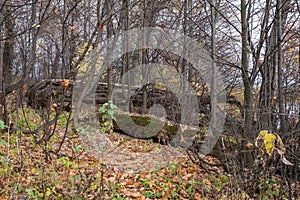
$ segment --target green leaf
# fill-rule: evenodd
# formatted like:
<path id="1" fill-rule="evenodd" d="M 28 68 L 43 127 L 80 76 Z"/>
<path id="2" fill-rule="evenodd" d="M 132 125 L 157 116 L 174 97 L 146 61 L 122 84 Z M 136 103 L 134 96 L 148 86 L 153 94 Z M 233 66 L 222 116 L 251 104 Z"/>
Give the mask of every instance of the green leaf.
<path id="1" fill-rule="evenodd" d="M 8 143 L 6 141 L 1 138 L 0 139 L 0 145 L 6 145 Z"/>
<path id="2" fill-rule="evenodd" d="M 116 109 L 118 107 L 116 105 L 112 104 L 110 105 L 111 109 Z"/>
<path id="3" fill-rule="evenodd" d="M 193 190 L 192 186 L 191 186 L 187 188 L 186 191 L 186 192 L 190 194 L 194 191 Z"/>
<path id="4" fill-rule="evenodd" d="M 80 151 L 80 147 L 76 146 L 74 149 L 75 152 L 79 152 Z"/>
<path id="5" fill-rule="evenodd" d="M 51 188 L 47 188 L 46 193 L 46 195 L 47 197 L 51 195 Z"/>
<path id="6" fill-rule="evenodd" d="M 0 129 L 2 129 L 2 131 L 5 127 L 4 121 L 0 120 Z"/>
<path id="7" fill-rule="evenodd" d="M 18 151 L 17 149 L 16 149 L 10 149 L 10 153 L 14 154 L 19 152 Z"/>
<path id="8" fill-rule="evenodd" d="M 114 113 L 112 110 L 108 110 L 107 113 L 109 116 L 113 116 L 113 112 Z"/>

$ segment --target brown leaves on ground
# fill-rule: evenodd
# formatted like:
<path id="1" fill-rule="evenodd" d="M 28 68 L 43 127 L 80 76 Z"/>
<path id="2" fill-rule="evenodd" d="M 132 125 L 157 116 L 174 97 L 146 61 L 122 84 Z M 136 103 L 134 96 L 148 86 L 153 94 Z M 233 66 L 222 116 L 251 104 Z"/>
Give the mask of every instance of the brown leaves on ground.
<path id="1" fill-rule="evenodd" d="M 14 135 L 4 134 L 1 139 L 1 149 L 0 154 L 1 158 L 0 181 L 1 185 L 0 194 L 0 199 L 23 199 L 21 198 L 33 199 L 115 199 L 201 199 L 203 190 L 204 178 L 209 179 L 209 175 L 191 162 L 185 154 L 176 160 L 172 160 L 168 165 L 157 168 L 150 172 L 146 170 L 138 173 L 130 173 L 96 159 L 91 154 L 84 150 L 80 140 L 67 138 L 64 143 L 62 149 L 58 155 L 49 153 L 50 157 L 46 161 L 43 149 L 50 151 L 56 149 L 58 145 L 57 141 L 61 140 L 59 133 L 47 146 L 35 145 L 33 139 L 30 135 L 20 135 L 19 133 Z M 148 152 L 162 148 L 162 146 L 151 141 L 134 139 L 120 134 L 114 136 L 110 136 L 112 141 L 118 138 L 123 141 L 122 148 L 137 153 L 138 157 Z M 154 160 L 145 160 L 143 164 L 147 165 Z"/>
<path id="2" fill-rule="evenodd" d="M 34 144 L 33 139 L 30 135 L 12 134 L 3 134 L 0 140 L 0 199 L 103 199 L 133 199 L 137 200 L 164 199 L 228 199 L 230 191 L 230 176 L 223 175 L 219 176 L 207 174 L 206 172 L 191 162 L 185 154 L 170 161 L 168 165 L 160 166 L 150 171 L 145 169 L 134 173 L 121 169 L 121 165 L 116 165 L 115 161 L 110 162 L 110 158 L 104 159 L 96 159 L 90 151 L 86 150 L 84 146 L 75 133 L 68 133 L 68 137 L 66 137 L 61 150 L 57 155 L 50 153 L 47 161 L 45 158 L 45 149 L 49 152 L 54 151 L 58 147 L 63 135 L 63 130 L 59 126 L 56 130 L 56 134 L 46 146 Z M 141 140 L 114 133 L 114 135 L 108 135 L 114 143 L 119 144 L 116 152 L 120 152 L 120 157 L 114 159 L 120 162 L 129 163 L 132 161 L 126 156 L 121 156 L 121 152 L 127 151 L 135 153 L 143 166 L 147 166 L 154 162 L 154 159 L 145 159 L 145 156 L 153 151 L 161 150 L 164 146 L 160 145 L 148 140 Z M 215 158 L 207 156 L 205 160 L 209 162 L 217 162 Z M 112 155 L 118 157 L 118 153 Z"/>

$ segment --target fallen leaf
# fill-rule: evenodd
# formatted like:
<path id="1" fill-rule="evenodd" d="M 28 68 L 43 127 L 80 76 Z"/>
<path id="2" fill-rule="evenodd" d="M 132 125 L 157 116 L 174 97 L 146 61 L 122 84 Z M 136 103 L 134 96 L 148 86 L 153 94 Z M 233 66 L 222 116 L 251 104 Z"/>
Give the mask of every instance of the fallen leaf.
<path id="1" fill-rule="evenodd" d="M 252 149 L 253 148 L 253 144 L 249 142 L 245 145 L 247 149 Z"/>
<path id="2" fill-rule="evenodd" d="M 75 31 L 76 30 L 76 26 L 70 26 L 69 29 L 71 31 Z"/>
<path id="3" fill-rule="evenodd" d="M 56 187 L 55 188 L 58 190 L 61 190 L 65 187 L 63 185 L 59 184 L 58 184 L 54 186 Z"/>
<path id="4" fill-rule="evenodd" d="M 283 156 L 282 157 L 282 162 L 286 165 L 294 166 L 292 165 L 295 165 L 289 161 Z"/>
<path id="5" fill-rule="evenodd" d="M 50 106 L 50 111 L 53 112 L 55 112 L 57 107 L 57 105 L 58 104 L 54 103 Z"/>
<path id="6" fill-rule="evenodd" d="M 29 87 L 25 84 L 24 86 L 23 84 L 23 91 L 25 91 L 26 92 L 28 88 Z"/>
<path id="7" fill-rule="evenodd" d="M 198 171 L 198 169 L 194 168 L 188 168 L 187 171 L 189 173 L 193 173 Z"/>
<path id="8" fill-rule="evenodd" d="M 293 116 L 291 119 L 292 125 L 296 125 L 298 120 L 296 116 Z"/>
<path id="9" fill-rule="evenodd" d="M 0 196 L 0 200 L 5 200 L 8 199 L 4 196 Z"/>
<path id="10" fill-rule="evenodd" d="M 144 46 L 143 48 L 143 52 L 146 52 L 147 48 L 147 46 Z"/>
<path id="11" fill-rule="evenodd" d="M 69 85 L 69 80 L 65 79 L 62 81 L 61 80 L 61 85 L 65 88 L 63 89 L 67 89 Z"/>
<path id="12" fill-rule="evenodd" d="M 141 194 L 139 192 L 135 191 L 130 191 L 128 190 L 123 192 L 125 193 L 126 197 L 137 198 L 141 197 Z"/>

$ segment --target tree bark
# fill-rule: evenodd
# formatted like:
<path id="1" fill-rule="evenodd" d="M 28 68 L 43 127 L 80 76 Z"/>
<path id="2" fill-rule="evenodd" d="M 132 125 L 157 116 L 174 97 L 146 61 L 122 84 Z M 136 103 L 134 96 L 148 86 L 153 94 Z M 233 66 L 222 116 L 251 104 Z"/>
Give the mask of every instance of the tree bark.
<path id="1" fill-rule="evenodd" d="M 2 40 L 0 40 L 0 113 L 1 119 L 4 113 L 4 108 L 3 106 L 5 102 L 4 100 L 5 100 L 4 82 L 3 75 L 3 63 L 4 45 L 4 41 Z M 2 12 L 4 5 L 0 7 L 0 22 L 4 21 L 3 20 L 3 12 Z M 4 34 L 3 31 L 3 25 L 0 25 L 0 39 L 2 39 Z"/>
<path id="2" fill-rule="evenodd" d="M 114 2 L 112 1 L 106 0 L 105 5 L 106 9 L 107 21 L 107 38 L 109 38 L 113 36 L 113 32 L 114 30 L 112 18 L 113 14 L 113 10 Z M 107 66 L 107 74 L 108 92 L 107 99 L 108 101 L 112 100 L 113 82 L 113 77 L 112 70 L 111 66 Z M 114 47 L 108 47 L 109 56 L 111 55 L 112 49 Z"/>
<path id="3" fill-rule="evenodd" d="M 277 15 L 278 25 L 277 30 L 278 54 L 278 63 L 277 67 L 278 79 L 278 98 L 280 122 L 281 131 L 284 133 L 286 133 L 286 125 L 284 99 L 283 83 L 282 56 L 282 4 L 281 0 L 277 0 Z"/>
<path id="4" fill-rule="evenodd" d="M 248 39 L 247 15 L 247 9 L 246 0 L 241 0 L 241 24 L 242 28 L 241 32 L 242 42 L 242 59 L 241 63 L 242 71 L 242 76 L 244 87 L 244 105 L 245 109 L 244 118 L 244 128 L 243 133 L 244 131 L 244 136 L 249 135 L 250 131 L 252 130 L 253 118 L 253 88 L 250 81 L 250 77 L 248 75 L 249 70 L 248 61 L 248 47 L 247 43 Z"/>

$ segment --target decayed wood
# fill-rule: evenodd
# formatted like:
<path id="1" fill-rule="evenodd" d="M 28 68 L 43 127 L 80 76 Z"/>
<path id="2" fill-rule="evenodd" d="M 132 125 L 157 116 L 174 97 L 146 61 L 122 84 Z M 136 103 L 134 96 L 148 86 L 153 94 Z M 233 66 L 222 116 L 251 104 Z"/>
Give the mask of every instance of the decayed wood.
<path id="1" fill-rule="evenodd" d="M 27 101 L 28 105 L 36 109 L 44 108 L 45 109 L 50 109 L 50 106 L 54 103 L 58 104 L 58 108 L 63 108 L 68 111 L 71 110 L 72 94 L 74 82 L 70 80 L 67 88 L 63 87 L 62 82 L 65 80 L 59 79 L 52 79 L 50 80 L 43 80 L 32 85 L 27 87 L 28 89 L 25 95 L 27 97 Z M 129 108 L 130 113 L 142 114 L 142 109 L 143 89 L 147 89 L 147 111 L 155 104 L 161 104 L 165 109 L 167 117 L 167 120 L 172 121 L 175 123 L 181 123 L 181 107 L 175 95 L 171 91 L 163 89 L 159 89 L 152 86 L 142 88 L 132 87 L 134 92 L 130 99 L 132 104 Z M 198 96 L 198 101 L 200 110 L 199 114 L 204 113 L 205 119 L 199 122 L 201 127 L 207 125 L 209 117 L 210 111 L 210 96 L 202 97 Z M 97 87 L 95 91 L 95 104 L 99 107 L 107 101 L 107 93 L 108 87 L 106 83 L 99 82 Z M 241 113 L 243 108 L 241 104 L 238 100 L 233 97 L 227 98 L 227 103 L 235 105 L 240 109 Z M 114 90 L 118 90 L 122 91 L 122 85 L 118 84 L 114 84 Z M 124 105 L 126 105 L 125 98 L 119 97 L 114 99 L 121 103 L 121 101 L 124 101 Z"/>
<path id="2" fill-rule="evenodd" d="M 69 84 L 67 88 L 64 88 L 62 84 L 63 79 L 52 79 L 50 80 L 44 80 L 36 83 L 28 87 L 26 94 L 27 100 L 28 105 L 36 109 L 43 108 L 50 109 L 50 106 L 54 103 L 58 104 L 59 109 L 62 103 L 65 110 L 71 110 L 72 93 L 74 85 L 74 81 L 69 81 Z M 167 116 L 167 120 L 172 121 L 175 123 L 181 123 L 181 111 L 180 104 L 177 99 L 175 95 L 171 91 L 157 88 L 151 86 L 143 88 L 145 89 L 147 90 L 147 100 L 146 105 L 149 112 L 149 109 L 154 103 L 162 105 L 165 108 Z M 131 113 L 142 114 L 142 109 L 143 89 L 136 87 L 132 87 L 134 92 L 136 91 L 130 99 L 133 106 L 131 106 L 130 111 Z M 99 107 L 107 101 L 107 93 L 108 87 L 106 83 L 99 82 L 97 87 L 95 91 L 95 102 Z M 204 113 L 207 117 L 203 122 L 199 122 L 203 127 L 207 123 L 210 110 L 210 96 L 202 97 L 198 96 L 198 100 L 200 109 L 200 113 Z M 241 105 L 235 98 L 231 97 L 232 98 L 228 98 L 228 103 L 236 105 L 241 109 L 243 109 Z M 118 84 L 114 84 L 114 89 L 122 91 L 122 85 Z M 124 99 L 116 98 L 119 102 L 122 101 L 125 103 Z"/>
<path id="3" fill-rule="evenodd" d="M 63 102 L 64 105 L 70 105 L 72 98 L 73 82 L 70 82 L 70 83 L 67 89 L 65 89 L 62 85 L 62 81 L 64 80 L 58 79 L 54 79 L 50 80 L 43 80 L 32 85 L 28 87 L 27 92 L 26 90 L 25 96 L 27 99 L 27 104 L 32 107 L 36 109 L 43 108 L 50 108 L 50 107 L 53 103 L 57 103 L 61 104 Z M 70 108 L 64 106 L 66 110 L 70 110 Z"/>
<path id="4" fill-rule="evenodd" d="M 164 122 L 164 126 L 156 135 L 151 137 L 156 141 L 164 144 L 169 143 L 173 140 L 176 134 L 178 134 L 178 130 L 185 126 L 180 121 L 180 105 L 175 95 L 169 91 L 156 88 L 152 89 L 147 88 L 147 100 L 146 104 L 148 109 L 155 103 L 161 104 L 165 107 L 167 114 L 167 118 Z M 64 88 L 61 83 L 64 80 L 44 80 L 29 87 L 26 93 L 29 105 L 35 108 L 49 108 L 54 102 L 58 104 L 58 108 L 63 103 L 65 107 L 71 106 L 72 96 L 72 92 L 74 83 L 70 81 L 68 88 Z M 199 120 L 200 126 L 194 138 L 194 143 L 192 144 L 196 149 L 202 144 L 205 133 L 205 131 L 201 131 L 201 126 L 208 126 L 209 117 L 210 97 L 198 97 L 200 109 L 200 111 L 206 114 L 203 121 Z M 134 88 L 136 92 L 131 98 L 133 106 L 132 113 L 124 113 L 132 118 L 136 117 L 141 120 L 142 120 L 150 116 L 145 115 L 141 115 L 142 102 L 143 94 L 142 90 L 138 88 Z M 99 83 L 96 89 L 95 100 L 96 104 L 100 107 L 103 103 L 107 102 L 107 90 L 108 88 L 106 83 Z M 242 108 L 241 104 L 233 97 L 228 100 L 231 104 L 237 105 L 241 110 Z M 218 154 L 223 151 L 218 150 L 211 153 L 217 157 L 224 157 Z M 115 131 L 123 132 L 122 131 L 115 122 Z M 186 126 L 184 131 L 194 130 L 195 127 L 188 127 Z M 114 84 L 115 89 L 122 89 L 122 85 Z M 156 120 L 158 121 L 163 120 L 150 115 L 151 120 Z M 223 146 L 218 143 L 215 148 L 223 149 Z M 242 125 L 237 124 L 237 129 L 242 130 Z M 138 126 L 140 121 L 135 120 Z M 227 121 L 226 119 L 227 125 L 232 123 Z M 140 138 L 140 135 L 136 136 Z M 238 144 L 241 142 L 235 142 Z M 230 147 L 231 145 L 225 145 Z M 101 118 L 99 114 L 99 119 Z"/>
<path id="5" fill-rule="evenodd" d="M 72 99 L 72 94 L 74 82 L 70 81 L 68 87 L 69 88 L 64 88 L 61 84 L 63 80 L 59 79 L 53 79 L 51 80 L 44 80 L 36 83 L 29 87 L 26 93 L 27 101 L 28 105 L 37 108 L 47 108 L 51 106 L 51 104 L 55 103 L 59 104 L 63 103 L 66 110 L 70 110 L 71 103 Z M 181 113 L 180 104 L 178 101 L 176 96 L 171 91 L 162 89 L 158 89 L 154 87 L 146 87 L 147 95 L 147 112 L 153 104 L 160 104 L 165 108 L 168 120 L 171 120 L 176 122 L 180 122 L 180 111 Z M 136 91 L 130 99 L 133 107 L 130 111 L 134 113 L 142 113 L 141 111 L 143 103 L 143 90 L 133 86 L 133 90 Z M 100 106 L 109 100 L 107 98 L 107 93 L 108 87 L 106 83 L 99 82 L 97 87 L 95 91 L 95 103 Z M 198 97 L 199 101 L 200 112 L 208 114 L 209 112 L 210 97 Z M 122 85 L 118 84 L 114 84 L 114 89 L 119 89 L 121 92 Z M 118 98 L 114 100 L 116 100 L 119 102 L 124 101 L 124 99 Z"/>

